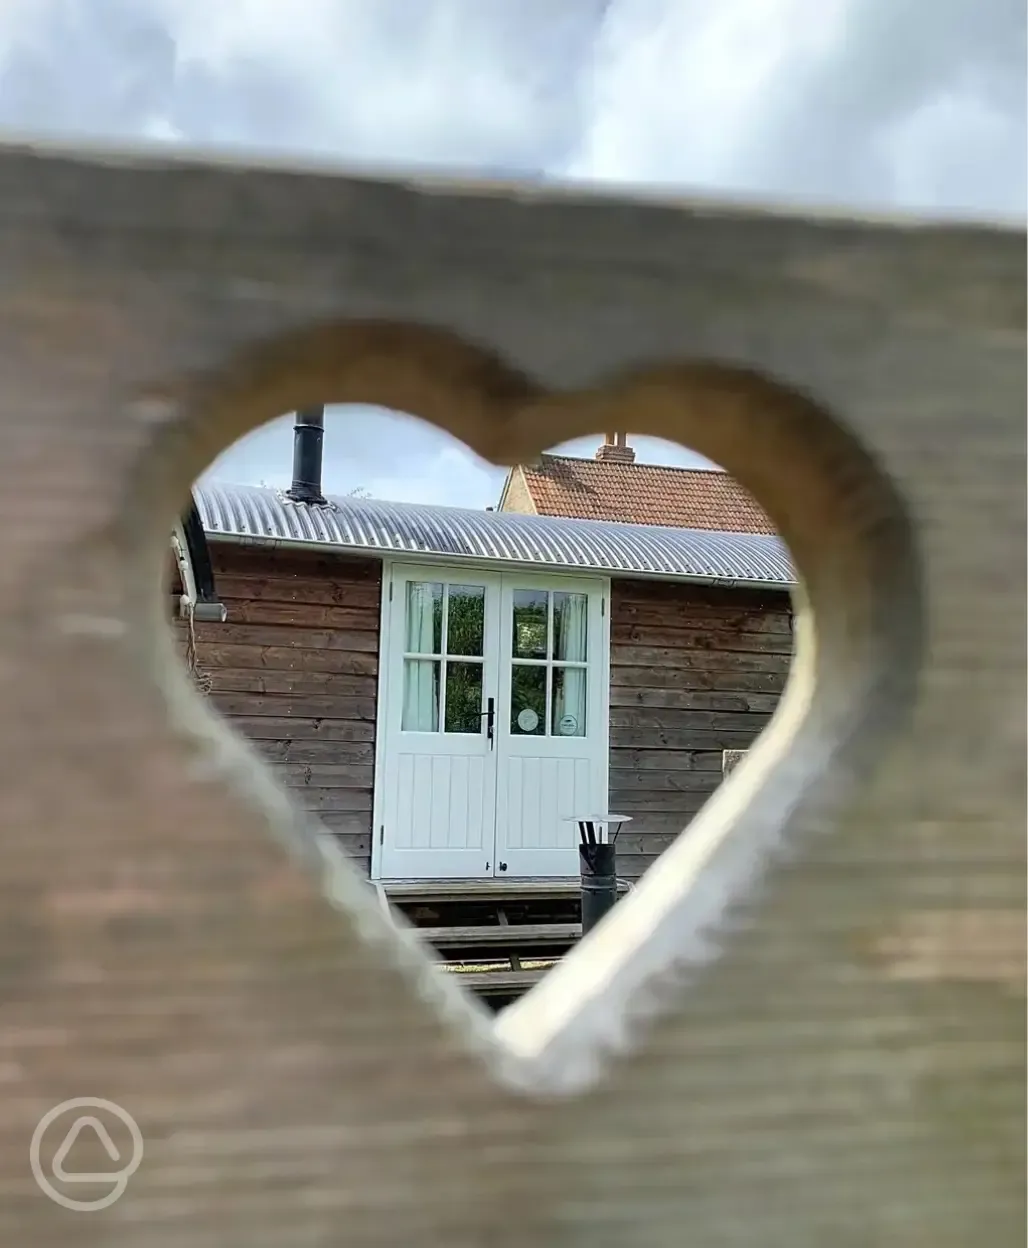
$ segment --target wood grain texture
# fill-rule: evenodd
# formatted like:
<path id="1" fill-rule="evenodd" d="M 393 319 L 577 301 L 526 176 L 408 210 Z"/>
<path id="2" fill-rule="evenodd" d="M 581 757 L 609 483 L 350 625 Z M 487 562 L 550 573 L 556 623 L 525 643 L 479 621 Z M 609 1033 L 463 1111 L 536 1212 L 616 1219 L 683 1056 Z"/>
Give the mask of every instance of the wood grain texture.
<path id="1" fill-rule="evenodd" d="M 613 581 L 611 597 L 611 700 L 609 808 L 630 815 L 634 821 L 618 837 L 618 873 L 625 879 L 637 881 L 687 826 L 722 782 L 722 750 L 749 747 L 769 724 L 787 678 L 793 649 L 791 606 L 787 595 L 635 580 Z M 696 695 L 709 699 L 739 699 L 735 712 L 694 708 Z M 756 677 L 763 701 L 751 710 L 749 700 Z"/>
<path id="2" fill-rule="evenodd" d="M 351 746 L 322 732 L 338 719 L 358 718 L 378 696 L 378 655 L 381 564 L 344 555 L 328 557 L 288 550 L 248 548 L 212 542 L 219 595 L 230 613 L 226 623 L 196 625 L 198 662 L 211 684 L 211 705 L 272 764 L 272 774 L 309 813 L 319 814 L 363 875 L 370 875 L 374 768 L 374 740 Z M 722 749 L 748 747 L 769 723 L 791 663 L 793 636 L 788 595 L 626 579 L 613 582 L 611 597 L 611 721 L 608 808 L 632 815 L 631 836 L 620 836 L 619 876 L 636 881 L 689 823 L 722 780 Z M 766 709 L 736 714 L 693 710 L 681 703 L 697 690 L 736 696 L 753 673 L 770 678 Z M 327 604 L 358 615 L 359 628 L 313 628 L 306 621 Z M 263 605 L 292 607 L 291 625 L 241 624 Z M 296 724 L 309 724 L 318 741 L 296 740 Z M 647 712 L 654 700 L 668 712 L 657 721 Z M 239 693 L 246 697 L 241 710 L 260 708 L 260 715 L 240 714 Z M 275 738 L 266 717 L 274 717 L 282 732 Z M 292 717 L 275 716 L 287 702 Z"/>
<path id="3" fill-rule="evenodd" d="M 7 482 L 0 498 L 0 1071 L 0 1233 L 5 1243 L 92 1248 L 300 1244 L 701 1248 L 822 1248 L 826 1243 L 943 1248 L 1024 1242 L 1025 238 L 1019 229 L 851 221 L 533 191 L 412 184 L 124 155 L 0 150 L 0 456 Z M 169 527 L 193 478 L 233 438 L 279 413 L 318 401 L 370 402 L 422 414 L 493 462 L 524 462 L 550 444 L 614 427 L 679 440 L 722 464 L 759 500 L 787 540 L 804 579 L 795 671 L 769 734 L 639 887 L 525 999 L 490 1024 L 386 917 L 372 892 L 327 854 L 309 822 L 203 708 L 176 668 L 159 582 Z M 63 1097 L 93 1095 L 120 1102 L 141 1124 L 147 1156 L 122 1199 L 103 1213 L 72 1215 L 43 1198 L 27 1171 L 27 1143 L 40 1116 Z M 639 705 L 655 722 L 682 709 L 737 714 L 772 709 L 772 693 L 701 689 L 686 706 Z M 360 612 L 333 604 L 265 603 L 247 626 L 292 626 L 299 606 L 349 614 L 307 626 L 352 629 Z M 235 692 L 235 714 L 274 720 L 255 709 L 261 695 Z"/>
<path id="4" fill-rule="evenodd" d="M 381 585 L 381 565 L 378 561 L 343 557 L 331 559 L 306 552 L 259 550 L 213 540 L 211 549 L 218 594 L 229 615 L 224 624 L 195 624 L 197 663 L 209 683 L 210 705 L 270 764 L 270 773 L 305 812 L 315 814 L 362 876 L 370 875 Z M 240 624 L 240 618 L 251 618 L 265 606 L 289 610 L 288 624 Z M 325 616 L 326 609 L 346 612 L 347 627 L 333 628 Z M 187 625 L 181 619 L 174 624 L 180 648 L 184 651 Z M 177 602 L 178 586 L 171 578 L 171 597 Z"/>

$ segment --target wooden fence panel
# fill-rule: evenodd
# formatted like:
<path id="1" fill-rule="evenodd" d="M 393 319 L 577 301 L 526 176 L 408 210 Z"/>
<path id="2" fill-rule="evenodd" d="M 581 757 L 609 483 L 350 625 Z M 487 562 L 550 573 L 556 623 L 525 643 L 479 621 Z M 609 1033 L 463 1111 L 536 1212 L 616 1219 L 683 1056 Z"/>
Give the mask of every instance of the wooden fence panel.
<path id="1" fill-rule="evenodd" d="M 0 150 L 0 464 L 0 1082 L 0 1242 L 44 1248 L 280 1248 L 295 1245 L 551 1248 L 815 1248 L 846 1243 L 947 1248 L 1024 1242 L 1024 520 L 1025 239 L 1022 230 L 798 218 L 740 209 L 372 179 L 190 160 L 11 147 Z M 175 663 L 159 587 L 170 527 L 195 476 L 234 438 L 278 414 L 324 399 L 416 411 L 497 464 L 524 462 L 550 445 L 611 428 L 678 440 L 728 468 L 781 529 L 803 578 L 795 666 L 776 727 L 608 920 L 522 1001 L 492 1022 L 430 964 L 417 941 L 391 926 L 375 896 L 202 704 Z M 124 1181 L 67 1184 L 68 1171 L 111 1174 L 111 1155 L 94 1127 L 60 1171 L 61 1103 L 97 1097 L 131 1115 L 146 1149 Z M 729 696 L 701 684 L 686 706 L 625 690 L 615 707 L 649 717 L 772 711 L 764 673 L 752 670 Z M 261 601 L 246 627 L 360 630 L 368 602 Z M 353 687 L 354 712 L 331 720 L 342 741 L 367 744 L 370 700 Z M 93 1102 L 120 1158 L 135 1158 L 133 1133 Z M 263 716 L 250 686 L 224 694 L 247 724 Z M 329 697 L 297 684 L 278 713 Z M 108 1202 L 87 1214 L 60 1205 L 64 1199 Z"/>

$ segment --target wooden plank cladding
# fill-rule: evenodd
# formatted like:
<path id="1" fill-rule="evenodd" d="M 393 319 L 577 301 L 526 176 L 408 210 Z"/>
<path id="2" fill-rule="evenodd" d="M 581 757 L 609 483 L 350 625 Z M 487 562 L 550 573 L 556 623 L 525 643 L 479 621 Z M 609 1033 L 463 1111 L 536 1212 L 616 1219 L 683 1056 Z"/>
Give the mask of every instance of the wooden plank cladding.
<path id="1" fill-rule="evenodd" d="M 279 781 L 336 836 L 342 849 L 368 874 L 370 865 L 382 565 L 377 561 L 281 550 L 273 551 L 210 543 L 218 593 L 229 614 L 226 623 L 196 623 L 197 663 L 210 682 L 211 702 L 235 730 L 251 741 Z M 176 627 L 184 639 L 184 624 Z"/>
<path id="2" fill-rule="evenodd" d="M 377 561 L 300 552 L 241 547 L 215 542 L 211 546 L 218 592 L 229 613 L 226 623 L 196 623 L 197 659 L 216 709 L 260 752 L 277 778 L 337 836 L 344 851 L 370 872 L 382 565 Z M 746 751 L 771 718 L 786 679 L 793 648 L 790 602 L 786 593 L 719 589 L 677 583 L 619 580 L 611 586 L 611 632 L 609 808 L 634 816 L 618 838 L 619 875 L 636 880 L 678 835 L 723 780 L 724 751 Z"/>
<path id="3" fill-rule="evenodd" d="M 625 580 L 613 582 L 611 601 L 610 751 L 609 808 L 633 816 L 618 838 L 618 871 L 624 878 L 637 879 L 676 838 L 722 781 L 723 750 L 747 750 L 771 718 L 787 676 L 793 648 L 790 601 L 786 593 L 719 589 L 681 584 Z"/>

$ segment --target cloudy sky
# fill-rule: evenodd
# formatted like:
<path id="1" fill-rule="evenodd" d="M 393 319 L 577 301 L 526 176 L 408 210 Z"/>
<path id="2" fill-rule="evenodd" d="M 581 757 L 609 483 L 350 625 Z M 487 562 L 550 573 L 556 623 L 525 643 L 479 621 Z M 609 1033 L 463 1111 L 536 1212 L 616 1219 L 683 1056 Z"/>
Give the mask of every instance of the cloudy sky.
<path id="1" fill-rule="evenodd" d="M 118 137 L 335 157 L 383 166 L 395 163 L 491 174 L 643 184 L 839 205 L 916 209 L 939 215 L 1026 216 L 1025 0 L 287 0 L 0 0 L 0 127 L 7 131 Z M 502 477 L 441 435 L 397 414 L 335 409 L 327 420 L 325 483 L 330 492 L 366 491 L 376 497 L 484 506 L 496 502 Z M 224 480 L 288 483 L 292 429 L 287 417 L 229 449 L 211 470 Z M 640 438 L 639 458 L 657 462 L 694 462 L 679 449 Z M 588 455 L 595 442 L 573 448 Z"/>

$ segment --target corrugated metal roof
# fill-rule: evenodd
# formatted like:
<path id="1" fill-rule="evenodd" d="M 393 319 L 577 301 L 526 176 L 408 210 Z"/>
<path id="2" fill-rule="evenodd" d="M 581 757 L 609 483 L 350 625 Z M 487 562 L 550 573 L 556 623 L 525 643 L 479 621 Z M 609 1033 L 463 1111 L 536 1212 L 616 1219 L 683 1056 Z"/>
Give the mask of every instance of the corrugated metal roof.
<path id="1" fill-rule="evenodd" d="M 345 497 L 330 498 L 325 506 L 297 504 L 275 489 L 207 482 L 193 489 L 207 537 L 268 541 L 376 555 L 416 555 L 617 574 L 788 587 L 795 583 L 795 574 L 785 545 L 778 537 L 523 515 Z"/>

